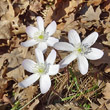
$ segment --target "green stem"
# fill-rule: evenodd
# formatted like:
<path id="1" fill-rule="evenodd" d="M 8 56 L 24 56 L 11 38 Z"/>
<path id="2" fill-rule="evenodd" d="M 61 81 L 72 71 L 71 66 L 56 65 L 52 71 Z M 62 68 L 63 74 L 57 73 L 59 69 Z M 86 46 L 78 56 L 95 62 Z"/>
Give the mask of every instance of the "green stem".
<path id="1" fill-rule="evenodd" d="M 21 110 L 28 105 L 37 98 L 42 94 L 40 93 L 36 96 L 26 104 L 22 107 L 18 110 Z"/>

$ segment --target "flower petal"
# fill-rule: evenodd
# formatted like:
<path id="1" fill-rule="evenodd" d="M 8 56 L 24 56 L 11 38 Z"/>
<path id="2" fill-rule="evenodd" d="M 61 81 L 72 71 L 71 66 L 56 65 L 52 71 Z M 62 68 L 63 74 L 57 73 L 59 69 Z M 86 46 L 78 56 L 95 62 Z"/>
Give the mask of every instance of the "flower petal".
<path id="1" fill-rule="evenodd" d="M 88 71 L 88 62 L 86 58 L 84 56 L 80 55 L 80 57 L 79 55 L 77 59 L 78 61 L 78 67 L 81 73 L 81 74 L 85 75 Z"/>
<path id="2" fill-rule="evenodd" d="M 44 31 L 44 21 L 42 17 L 38 16 L 37 19 L 37 26 L 39 30 Z"/>
<path id="3" fill-rule="evenodd" d="M 18 84 L 19 86 L 25 88 L 31 85 L 39 79 L 40 75 L 38 74 L 33 74 Z"/>
<path id="4" fill-rule="evenodd" d="M 89 47 L 93 45 L 96 41 L 98 37 L 98 33 L 96 32 L 94 32 L 92 33 L 85 38 L 82 42 L 82 44 L 87 44 L 88 46 Z"/>
<path id="5" fill-rule="evenodd" d="M 29 37 L 33 38 L 35 33 L 39 31 L 38 30 L 37 28 L 32 26 L 28 26 L 27 28 L 26 26 L 26 33 L 27 33 Z"/>
<path id="6" fill-rule="evenodd" d="M 35 45 L 39 42 L 35 42 L 37 41 L 33 39 L 29 40 L 26 41 L 21 43 L 22 46 L 26 47 L 30 47 Z"/>
<path id="7" fill-rule="evenodd" d="M 45 32 L 49 34 L 49 36 L 50 36 L 54 34 L 56 30 L 56 28 L 57 26 L 55 21 L 52 21 L 47 27 L 45 31 L 47 31 Z"/>
<path id="8" fill-rule="evenodd" d="M 47 48 L 47 44 L 44 42 L 40 42 L 37 47 L 39 49 L 44 53 L 45 52 Z"/>
<path id="9" fill-rule="evenodd" d="M 22 65 L 26 71 L 27 70 L 29 72 L 33 73 L 33 68 L 35 67 L 36 63 L 37 62 L 33 62 L 35 61 L 29 59 L 25 59 L 22 63 Z"/>
<path id="10" fill-rule="evenodd" d="M 59 64 L 60 64 L 60 68 L 64 68 L 65 67 L 69 64 L 74 60 L 77 58 L 77 54 L 76 54 L 72 52 L 71 54 L 67 56 L 62 60 L 61 60 Z"/>
<path id="11" fill-rule="evenodd" d="M 36 48 L 35 51 L 36 58 L 38 62 L 39 63 L 43 63 L 44 65 L 44 57 L 42 51 L 40 49 Z"/>
<path id="12" fill-rule="evenodd" d="M 42 94 L 46 93 L 50 88 L 51 86 L 51 81 L 49 75 L 42 75 L 40 79 L 40 89 Z"/>
<path id="13" fill-rule="evenodd" d="M 73 51 L 74 49 L 74 48 L 71 44 L 64 42 L 59 42 L 55 44 L 54 47 L 54 48 L 58 50 L 69 51 Z"/>
<path id="14" fill-rule="evenodd" d="M 55 65 L 50 65 L 49 68 L 49 72 L 46 74 L 51 75 L 56 75 L 59 71 L 59 65 L 57 64 Z"/>
<path id="15" fill-rule="evenodd" d="M 48 56 L 46 60 L 46 63 L 49 64 L 54 64 L 56 57 L 56 52 L 53 48 L 52 50 Z"/>
<path id="16" fill-rule="evenodd" d="M 53 37 L 49 37 L 47 41 L 48 46 L 49 46 L 53 47 L 55 43 L 56 43 L 60 40 Z"/>
<path id="17" fill-rule="evenodd" d="M 68 38 L 70 43 L 74 45 L 77 45 L 81 43 L 81 41 L 78 33 L 74 30 L 70 30 L 68 34 Z"/>
<path id="18" fill-rule="evenodd" d="M 87 54 L 85 54 L 85 57 L 90 60 L 96 60 L 101 58 L 104 54 L 105 53 L 101 50 L 96 48 L 91 48 L 91 52 Z"/>

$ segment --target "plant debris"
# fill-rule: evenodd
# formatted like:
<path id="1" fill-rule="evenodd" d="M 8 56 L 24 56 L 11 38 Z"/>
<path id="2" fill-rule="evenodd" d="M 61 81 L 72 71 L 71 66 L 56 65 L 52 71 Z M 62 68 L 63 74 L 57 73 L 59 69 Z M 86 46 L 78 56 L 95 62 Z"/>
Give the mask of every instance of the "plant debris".
<path id="1" fill-rule="evenodd" d="M 23 110 L 71 110 L 110 110 L 110 0 L 50 0 L 1 0 L 0 3 L 0 83 L 0 110 L 18 110 L 25 105 L 40 93 L 39 85 L 38 81 L 32 85 L 26 88 L 20 88 L 17 84 L 32 74 L 26 71 L 25 71 L 21 64 L 24 59 L 30 59 L 35 60 L 35 46 L 31 47 L 25 47 L 21 46 L 21 42 L 25 41 L 29 38 L 26 33 L 26 27 L 30 25 L 35 27 L 37 23 L 36 20 L 36 16 L 43 16 L 45 23 L 45 28 L 49 24 L 54 20 L 56 21 L 57 25 L 57 29 L 53 36 L 57 38 L 61 41 L 68 41 L 67 35 L 69 30 L 74 29 L 78 32 L 82 40 L 91 33 L 95 31 L 98 32 L 99 36 L 96 43 L 92 46 L 100 49 L 104 51 L 104 55 L 101 59 L 94 61 L 89 61 L 89 65 L 90 65 L 88 73 L 85 75 L 81 75 L 77 67 L 77 61 L 72 62 L 67 68 L 61 69 L 59 73 L 55 77 L 51 76 L 52 82 L 51 88 L 46 94 L 42 94 L 38 96 L 35 100 L 28 104 Z M 56 63 L 59 63 L 60 59 L 62 59 L 69 53 L 58 51 Z M 47 57 L 49 52 L 50 52 L 51 48 L 48 48 L 47 53 L 46 51 L 45 57 Z"/>

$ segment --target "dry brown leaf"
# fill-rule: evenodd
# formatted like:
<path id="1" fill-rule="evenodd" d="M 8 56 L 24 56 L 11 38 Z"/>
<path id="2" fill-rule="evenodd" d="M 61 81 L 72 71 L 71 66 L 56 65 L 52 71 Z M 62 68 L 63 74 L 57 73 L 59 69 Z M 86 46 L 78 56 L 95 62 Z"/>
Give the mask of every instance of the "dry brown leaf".
<path id="1" fill-rule="evenodd" d="M 38 1 L 33 1 L 35 2 L 31 2 L 30 5 L 30 10 L 36 13 L 36 12 L 41 10 L 42 8 L 42 4 Z"/>
<path id="2" fill-rule="evenodd" d="M 85 25 L 80 23 L 81 22 L 77 20 L 76 22 L 74 13 L 72 13 L 66 18 L 65 19 L 66 23 L 61 23 L 58 25 L 58 29 L 62 29 L 60 30 L 67 32 L 71 30 L 71 29 L 75 29 L 76 30 L 80 33 L 82 33 L 82 36 L 83 38 L 86 32 L 85 28 L 87 27 Z M 87 23 L 86 22 L 86 24 L 87 24 Z M 79 27 L 80 27 L 80 28 L 79 29 Z"/>
<path id="3" fill-rule="evenodd" d="M 101 0 L 90 0 L 87 2 L 87 6 L 88 5 L 94 4 L 93 5 L 97 6 L 103 1 Z"/>
<path id="4" fill-rule="evenodd" d="M 71 14 L 66 18 L 65 19 L 66 23 L 61 23 L 58 25 L 58 29 L 61 30 L 68 32 L 70 30 L 74 28 L 75 29 L 79 28 L 76 26 L 78 25 L 77 21 L 74 21 L 75 18 L 74 17 L 75 15 L 73 13 Z"/>
<path id="5" fill-rule="evenodd" d="M 105 100 L 106 99 L 110 99 L 110 83 L 106 83 L 106 87 L 105 87 L 103 92 Z"/>
<path id="6" fill-rule="evenodd" d="M 64 9 L 69 6 L 69 1 L 62 1 L 64 0 L 58 1 L 56 0 L 55 7 L 55 9 L 53 13 L 52 18 L 53 19 L 56 21 L 58 21 L 63 17 L 67 14 L 66 13 Z"/>
<path id="7" fill-rule="evenodd" d="M 19 22 L 19 17 L 17 16 L 12 20 L 11 24 L 13 29 L 12 32 L 16 35 L 21 34 L 26 32 L 26 26 L 22 23 Z"/>
<path id="8" fill-rule="evenodd" d="M 110 17 L 109 15 L 108 20 L 107 18 L 105 25 L 103 22 L 104 32 L 105 33 L 107 34 L 110 33 Z"/>
<path id="9" fill-rule="evenodd" d="M 69 3 L 69 5 L 66 9 L 65 7 L 66 15 L 68 18 L 68 14 L 72 12 L 75 8 L 76 7 L 81 3 L 84 1 L 82 0 L 71 0 Z"/>
<path id="10" fill-rule="evenodd" d="M 0 110 L 6 110 L 7 108 L 7 103 L 3 104 L 0 104 Z"/>
<path id="11" fill-rule="evenodd" d="M 45 21 L 45 26 L 46 26 L 52 21 L 52 17 L 54 6 L 52 7 L 47 7 L 47 10 L 43 12 L 44 17 Z"/>
<path id="12" fill-rule="evenodd" d="M 21 102 L 21 105 L 24 105 L 28 102 L 34 97 L 37 92 L 37 87 L 35 86 L 30 86 L 22 90 L 21 89 L 21 88 L 16 89 L 15 94 L 15 99 L 17 99 L 21 100 L 22 104 Z"/>
<path id="13" fill-rule="evenodd" d="M 102 43 L 108 46 L 110 46 L 110 33 L 108 33 L 106 37 L 107 39 L 107 41 L 103 41 Z"/>
<path id="14" fill-rule="evenodd" d="M 7 11 L 7 6 L 8 4 L 6 0 L 0 0 L 0 17 L 4 15 Z"/>
<path id="15" fill-rule="evenodd" d="M 10 1 L 11 0 L 7 0 L 9 7 L 8 11 L 6 13 L 2 18 L 2 19 L 6 19 L 7 20 L 12 21 L 15 16 L 15 13 L 12 5 Z"/>
<path id="16" fill-rule="evenodd" d="M 45 108 L 48 108 L 50 110 L 71 110 L 69 109 L 74 110 L 83 110 L 81 109 L 78 107 L 77 107 L 72 103 L 67 103 L 63 105 L 62 105 L 59 103 L 55 105 L 50 105 Z"/>
<path id="17" fill-rule="evenodd" d="M 95 110 L 98 108 L 98 105 L 92 102 L 91 105 L 92 109 Z"/>
<path id="18" fill-rule="evenodd" d="M 107 102 L 106 101 L 104 98 L 98 99 L 100 98 L 97 99 L 100 104 L 102 105 Z"/>
<path id="19" fill-rule="evenodd" d="M 19 81 L 23 80 L 24 70 L 22 66 L 21 65 L 21 64 L 23 60 L 23 57 L 24 59 L 27 53 L 27 48 L 22 47 L 20 48 L 19 48 L 13 51 L 12 54 L 8 55 L 9 66 L 7 67 L 11 70 L 7 73 L 7 77 L 13 77 L 16 81 L 21 82 Z"/>
<path id="20" fill-rule="evenodd" d="M 14 0 L 13 2 L 14 6 L 13 4 L 14 8 L 14 9 L 16 16 L 17 16 L 21 15 L 26 12 L 27 7 L 28 7 L 30 2 L 28 1 L 30 0 Z"/>
<path id="21" fill-rule="evenodd" d="M 104 69 L 105 73 L 109 73 L 110 71 L 110 66 L 108 66 Z"/>
<path id="22" fill-rule="evenodd" d="M 110 0 L 105 0 L 102 5 L 106 11 L 109 11 L 110 9 Z"/>
<path id="23" fill-rule="evenodd" d="M 74 1 L 76 0 L 66 1 L 62 0 L 58 1 L 56 0 L 56 2 L 55 7 L 56 7 L 53 13 L 52 18 L 56 21 L 62 22 L 62 18 L 68 17 L 68 14 L 72 12 L 75 8 L 76 7 L 81 3 L 84 1 L 80 0 Z"/>
<path id="24" fill-rule="evenodd" d="M 98 7 L 97 8 L 95 12 L 92 6 L 90 6 L 85 14 L 84 16 L 83 14 L 83 18 L 81 20 L 82 22 L 87 21 L 100 20 L 100 16 L 101 12 L 100 6 Z"/>
<path id="25" fill-rule="evenodd" d="M 15 35 L 21 34 L 26 32 L 26 26 L 22 24 L 21 23 L 20 27 L 16 27 L 18 28 L 12 31 Z"/>
<path id="26" fill-rule="evenodd" d="M 8 64 L 7 75 L 6 73 L 7 77 L 13 77 L 16 81 L 21 82 L 19 81 L 23 80 L 23 77 L 22 77 L 24 73 L 24 70 L 22 66 L 21 65 L 21 64 L 27 53 L 27 48 L 23 47 L 18 47 L 20 48 L 14 49 L 11 53 L 7 53 L 3 55 L 2 56 L 1 58 L 5 60 L 8 59 L 9 65 Z"/>
<path id="27" fill-rule="evenodd" d="M 4 94 L 2 99 L 3 101 L 4 102 L 12 105 L 12 103 L 10 99 Z"/>
<path id="28" fill-rule="evenodd" d="M 35 106 L 39 104 L 39 100 L 37 99 L 29 106 L 29 110 L 34 110 L 34 108 L 37 107 Z"/>
<path id="29" fill-rule="evenodd" d="M 68 32 L 69 31 L 72 29 L 78 30 L 78 22 L 76 21 L 74 21 L 68 24 L 68 21 L 64 26 L 64 31 Z"/>
<path id="30" fill-rule="evenodd" d="M 4 93 L 6 88 L 8 87 L 8 80 L 1 78 L 0 79 L 0 99 L 2 99 Z"/>
<path id="31" fill-rule="evenodd" d="M 99 99 L 97 99 L 100 104 L 100 106 L 95 110 L 110 110 L 110 99 L 108 100 L 107 100 L 103 98 Z"/>
<path id="32" fill-rule="evenodd" d="M 10 39 L 11 37 L 11 25 L 9 21 L 7 20 L 2 20 L 4 21 L 0 21 L 0 39 Z"/>
<path id="33" fill-rule="evenodd" d="M 110 2 L 105 8 L 106 11 L 109 11 L 110 7 Z"/>
<path id="34" fill-rule="evenodd" d="M 108 101 L 105 105 L 108 110 L 110 110 L 110 102 Z M 109 103 L 108 104 L 108 102 L 109 102 Z"/>
<path id="35" fill-rule="evenodd" d="M 16 0 L 16 3 L 22 4 L 20 6 L 21 11 L 22 10 L 26 10 L 27 9 L 27 5 L 28 7 L 30 2 L 28 1 L 30 0 Z"/>
<path id="36" fill-rule="evenodd" d="M 4 58 L 0 58 L 0 70 L 1 70 L 1 69 L 3 65 L 3 63 L 5 59 Z M 1 71 L 0 71 L 0 72 L 1 72 Z"/>

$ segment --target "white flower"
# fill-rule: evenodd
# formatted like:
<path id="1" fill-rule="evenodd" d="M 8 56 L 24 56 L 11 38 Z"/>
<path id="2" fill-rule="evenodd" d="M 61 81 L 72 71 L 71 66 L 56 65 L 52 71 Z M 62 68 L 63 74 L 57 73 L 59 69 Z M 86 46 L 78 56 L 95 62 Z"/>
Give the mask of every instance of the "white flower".
<path id="1" fill-rule="evenodd" d="M 95 60 L 99 59 L 103 56 L 104 52 L 103 51 L 96 48 L 90 48 L 96 41 L 98 37 L 98 33 L 96 32 L 94 32 L 87 37 L 82 41 L 82 42 L 81 44 L 81 40 L 78 34 L 75 30 L 70 30 L 68 34 L 69 43 L 64 42 L 60 42 L 56 43 L 54 47 L 58 50 L 69 51 L 71 52 L 70 55 L 66 56 L 60 63 L 60 68 L 64 68 L 65 67 L 70 63 L 77 58 L 78 62 L 78 67 L 82 75 L 83 73 L 83 75 L 86 74 L 88 71 L 88 61 L 87 59 L 91 60 Z"/>
<path id="2" fill-rule="evenodd" d="M 26 32 L 31 39 L 32 40 L 28 40 L 26 41 L 21 43 L 22 46 L 29 47 L 37 44 L 37 48 L 38 48 L 43 51 L 45 51 L 47 48 L 47 46 L 53 46 L 56 42 L 60 41 L 59 40 L 53 37 L 51 37 L 52 33 L 53 35 L 56 30 L 56 22 L 54 21 L 49 24 L 45 30 L 44 29 L 44 22 L 42 18 L 43 17 L 38 16 L 37 19 L 37 27 L 29 26 L 26 28 Z"/>
<path id="3" fill-rule="evenodd" d="M 24 87 L 24 88 L 29 86 L 33 84 L 35 82 L 40 78 L 39 84 L 40 82 L 40 87 L 41 93 L 46 93 L 49 89 L 51 86 L 51 81 L 49 75 L 56 75 L 58 73 L 59 69 L 59 64 L 54 64 L 56 57 L 56 51 L 54 50 L 52 50 L 46 60 L 47 61 L 44 61 L 44 57 L 42 51 L 38 49 L 35 49 L 35 53 L 37 61 L 37 63 L 29 59 L 25 59 L 22 63 L 22 65 L 26 71 L 27 70 L 28 72 L 35 73 L 33 74 L 26 79 L 21 82 L 18 84 L 20 87 Z"/>

